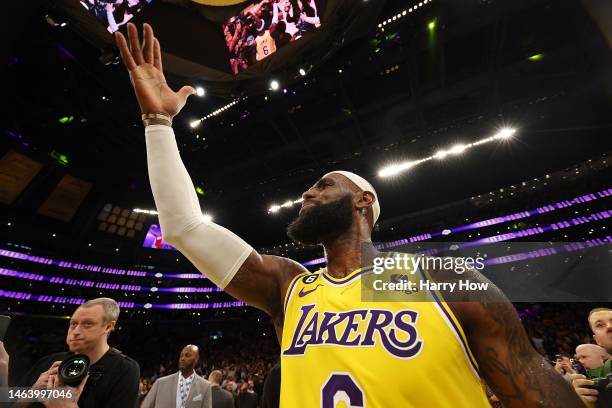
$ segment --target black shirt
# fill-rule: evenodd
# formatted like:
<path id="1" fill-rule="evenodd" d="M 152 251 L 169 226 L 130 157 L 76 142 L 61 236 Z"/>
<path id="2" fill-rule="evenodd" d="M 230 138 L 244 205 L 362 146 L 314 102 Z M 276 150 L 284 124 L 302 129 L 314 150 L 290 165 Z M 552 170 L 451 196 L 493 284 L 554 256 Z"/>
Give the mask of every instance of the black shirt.
<path id="1" fill-rule="evenodd" d="M 90 367 L 91 374 L 78 401 L 79 408 L 134 408 L 138 406 L 140 370 L 138 363 L 129 357 L 124 355 L 117 349 L 111 348 L 97 362 Z M 47 371 L 55 361 L 60 361 L 76 353 L 66 352 L 61 352 L 44 357 L 35 364 L 21 380 L 18 386 L 23 387 L 31 387 L 43 372 Z M 32 403 L 29 407 L 44 407 L 39 403 Z"/>
<path id="2" fill-rule="evenodd" d="M 258 397 L 256 393 L 254 392 L 242 391 L 244 392 L 240 392 L 239 397 L 239 404 L 240 408 L 257 408 L 258 406 Z"/>
<path id="3" fill-rule="evenodd" d="M 212 407 L 217 408 L 234 408 L 234 398 L 232 394 L 228 391 L 223 389 L 218 385 L 212 385 L 211 387 L 212 403 Z"/>
<path id="4" fill-rule="evenodd" d="M 281 373 L 280 363 L 277 363 L 270 371 L 267 376 L 264 383 L 262 401 L 261 406 L 264 408 L 279 408 L 280 395 Z"/>

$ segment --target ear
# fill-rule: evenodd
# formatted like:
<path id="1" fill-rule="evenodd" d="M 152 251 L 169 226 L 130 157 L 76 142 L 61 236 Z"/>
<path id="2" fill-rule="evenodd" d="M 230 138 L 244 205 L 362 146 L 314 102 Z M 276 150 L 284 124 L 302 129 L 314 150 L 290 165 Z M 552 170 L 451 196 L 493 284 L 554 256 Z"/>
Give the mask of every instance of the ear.
<path id="1" fill-rule="evenodd" d="M 110 332 L 114 331 L 116 325 L 116 321 L 113 320 L 108 323 L 107 328 L 109 331 L 109 335 L 110 333 Z"/>
<path id="2" fill-rule="evenodd" d="M 373 193 L 369 192 L 359 192 L 357 195 L 358 199 L 356 203 L 357 208 L 360 210 L 363 208 L 367 208 L 372 206 L 376 199 Z"/>

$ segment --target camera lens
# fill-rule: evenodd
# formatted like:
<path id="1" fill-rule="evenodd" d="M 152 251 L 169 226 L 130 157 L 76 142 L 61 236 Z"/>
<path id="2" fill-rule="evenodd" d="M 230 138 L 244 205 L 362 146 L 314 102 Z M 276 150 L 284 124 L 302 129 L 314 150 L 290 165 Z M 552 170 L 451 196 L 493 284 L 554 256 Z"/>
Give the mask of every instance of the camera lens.
<path id="1" fill-rule="evenodd" d="M 60 365 L 58 372 L 59 379 L 66 385 L 71 386 L 76 386 L 81 383 L 88 371 L 90 363 L 89 358 L 84 355 L 78 354 L 66 358 Z"/>

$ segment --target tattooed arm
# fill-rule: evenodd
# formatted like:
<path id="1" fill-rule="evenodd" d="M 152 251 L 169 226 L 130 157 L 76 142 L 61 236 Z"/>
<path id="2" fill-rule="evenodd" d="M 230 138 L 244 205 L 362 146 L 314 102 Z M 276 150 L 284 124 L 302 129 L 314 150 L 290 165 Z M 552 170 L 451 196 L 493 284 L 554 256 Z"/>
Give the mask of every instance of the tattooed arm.
<path id="1" fill-rule="evenodd" d="M 458 316 L 466 333 L 470 347 L 479 365 L 481 373 L 489 386 L 503 403 L 505 408 L 527 408 L 531 407 L 544 408 L 585 408 L 572 388 L 552 367 L 545 359 L 534 350 L 530 343 L 515 309 L 502 292 L 479 273 L 472 271 L 462 276 L 463 279 L 468 278 L 473 282 L 489 282 L 490 289 L 479 294 L 479 298 L 475 299 L 472 291 L 467 301 L 448 303 Z"/>

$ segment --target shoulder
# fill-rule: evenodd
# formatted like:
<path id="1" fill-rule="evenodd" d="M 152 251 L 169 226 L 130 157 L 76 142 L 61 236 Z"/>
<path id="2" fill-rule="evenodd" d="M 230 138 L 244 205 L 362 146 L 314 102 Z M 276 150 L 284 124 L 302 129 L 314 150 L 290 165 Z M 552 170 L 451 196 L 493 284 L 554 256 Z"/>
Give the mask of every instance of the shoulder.
<path id="1" fill-rule="evenodd" d="M 156 382 L 161 383 L 159 384 L 164 384 L 172 382 L 177 381 L 178 373 L 174 373 L 167 376 L 162 377 L 157 379 Z"/>
<path id="2" fill-rule="evenodd" d="M 113 365 L 114 363 L 124 371 L 133 372 L 137 372 L 139 376 L 140 369 L 139 364 L 132 358 L 124 354 L 119 350 L 111 348 L 107 355 L 108 359 L 113 361 Z"/>
<path id="3" fill-rule="evenodd" d="M 196 374 L 194 381 L 201 384 L 202 385 L 207 388 L 209 388 L 211 387 L 210 382 L 203 377 L 199 375 Z"/>

